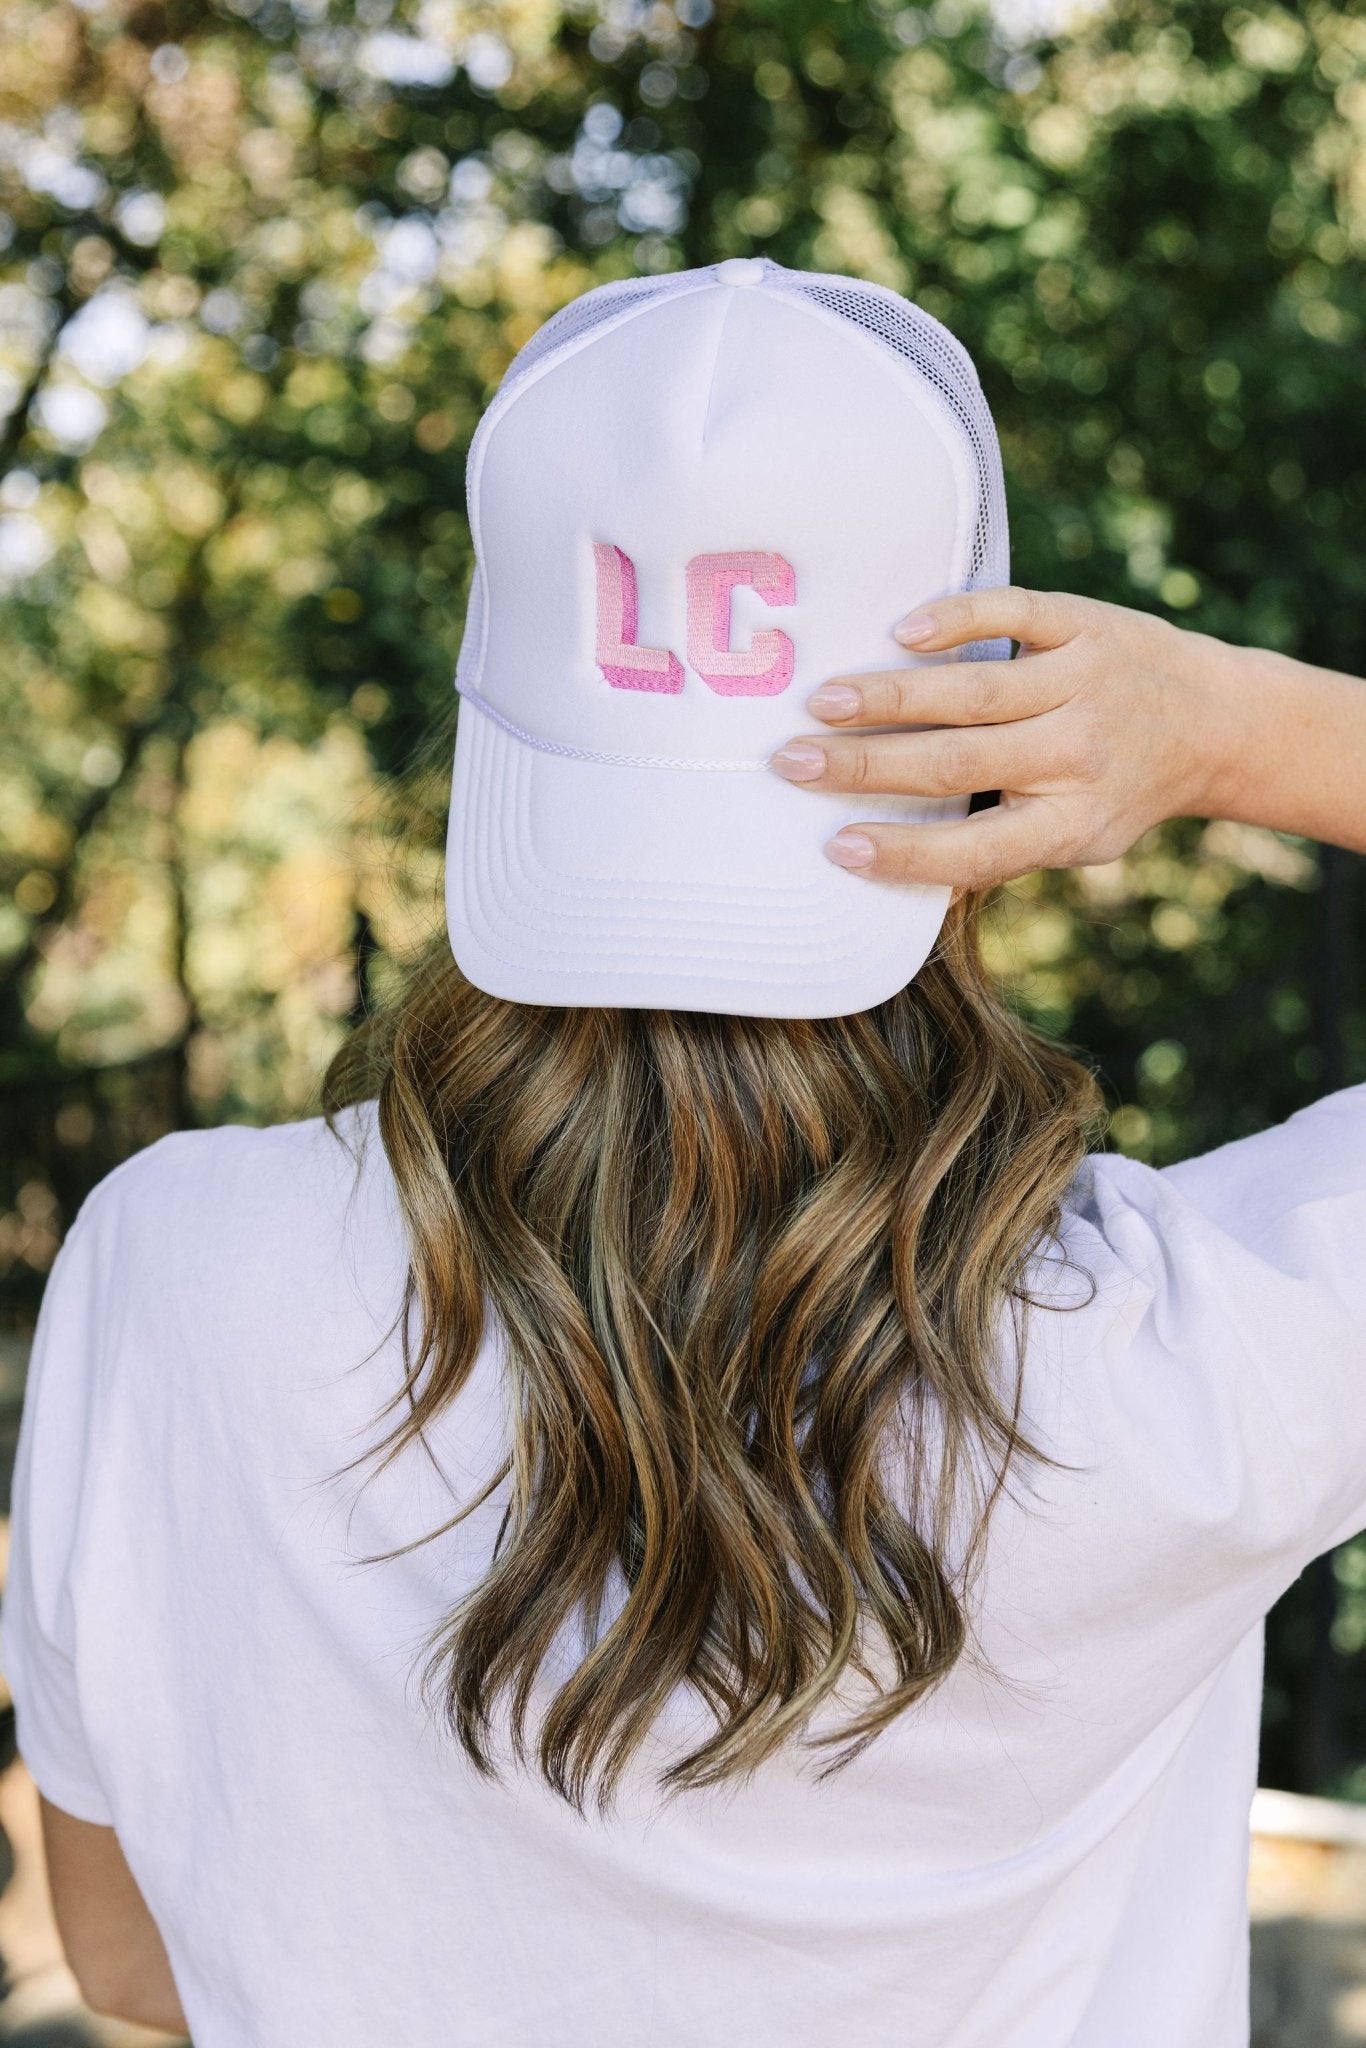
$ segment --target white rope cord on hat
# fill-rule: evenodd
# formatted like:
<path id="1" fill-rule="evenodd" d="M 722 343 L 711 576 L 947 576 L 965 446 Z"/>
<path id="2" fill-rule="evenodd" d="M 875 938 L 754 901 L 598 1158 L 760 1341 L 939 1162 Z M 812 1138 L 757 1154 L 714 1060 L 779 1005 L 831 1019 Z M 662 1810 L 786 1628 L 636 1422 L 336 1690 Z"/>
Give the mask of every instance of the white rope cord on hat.
<path id="1" fill-rule="evenodd" d="M 698 770 L 712 772 L 751 772 L 768 769 L 768 759 L 716 761 L 610 752 L 584 748 L 536 734 L 507 717 L 471 686 L 457 681 L 455 685 L 458 695 L 519 741 L 550 754 L 602 764 L 649 768 Z"/>

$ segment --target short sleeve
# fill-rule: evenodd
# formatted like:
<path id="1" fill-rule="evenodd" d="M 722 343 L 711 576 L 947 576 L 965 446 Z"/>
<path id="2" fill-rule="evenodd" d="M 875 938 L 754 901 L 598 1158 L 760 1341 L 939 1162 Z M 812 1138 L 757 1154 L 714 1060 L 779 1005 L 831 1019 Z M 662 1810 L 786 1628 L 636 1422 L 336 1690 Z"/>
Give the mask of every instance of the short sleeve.
<path id="1" fill-rule="evenodd" d="M 1311 1559 L 1366 1527 L 1366 1086 L 1330 1094 L 1280 1125 L 1159 1172 L 1110 1155 L 1094 1162 L 1093 1195 L 1104 1234 L 1151 1248 L 1143 1264 L 1154 1295 L 1147 1322 L 1164 1356 L 1183 1363 L 1188 1386 L 1204 1388 L 1206 1416 L 1222 1419 L 1223 1443 L 1211 1439 L 1200 1454 L 1210 1473 L 1240 1445 L 1249 1462 L 1243 1477 L 1247 1536 L 1266 1560 L 1280 1560 L 1278 1584 L 1289 1584 Z"/>
<path id="2" fill-rule="evenodd" d="M 81 1700 L 78 1615 L 73 1584 L 97 1425 L 101 1371 L 111 1312 L 103 1279 L 102 1233 L 90 1219 L 88 1203 L 58 1252 L 42 1301 L 27 1377 L 13 1479 L 9 1557 L 0 1615 L 0 1663 L 14 1699 L 18 1748 L 40 1792 L 53 1804 L 82 1820 L 110 1826 L 111 1813 L 86 1736 Z"/>

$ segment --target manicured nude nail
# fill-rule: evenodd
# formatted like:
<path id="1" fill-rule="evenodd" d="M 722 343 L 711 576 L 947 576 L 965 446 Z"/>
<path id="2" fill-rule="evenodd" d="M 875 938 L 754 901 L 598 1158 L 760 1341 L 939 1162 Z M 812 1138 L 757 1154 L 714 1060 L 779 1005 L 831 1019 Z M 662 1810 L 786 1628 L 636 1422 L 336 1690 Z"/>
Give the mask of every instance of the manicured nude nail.
<path id="1" fill-rule="evenodd" d="M 825 767 L 825 753 L 818 747 L 798 742 L 783 746 L 770 757 L 768 765 L 785 778 L 794 781 L 806 781 L 819 776 Z"/>
<path id="2" fill-rule="evenodd" d="M 924 613 L 914 613 L 904 618 L 894 630 L 894 637 L 904 644 L 914 644 L 922 641 L 931 636 L 935 629 L 935 621 L 931 615 Z"/>
<path id="3" fill-rule="evenodd" d="M 823 848 L 827 855 L 834 863 L 847 868 L 863 868 L 871 865 L 876 855 L 876 845 L 867 835 L 852 831 L 841 831 Z"/>
<path id="4" fill-rule="evenodd" d="M 862 700 L 859 691 L 846 685 L 826 684 L 821 686 L 806 699 L 806 708 L 819 717 L 835 720 L 845 719 L 855 716 L 860 709 Z"/>

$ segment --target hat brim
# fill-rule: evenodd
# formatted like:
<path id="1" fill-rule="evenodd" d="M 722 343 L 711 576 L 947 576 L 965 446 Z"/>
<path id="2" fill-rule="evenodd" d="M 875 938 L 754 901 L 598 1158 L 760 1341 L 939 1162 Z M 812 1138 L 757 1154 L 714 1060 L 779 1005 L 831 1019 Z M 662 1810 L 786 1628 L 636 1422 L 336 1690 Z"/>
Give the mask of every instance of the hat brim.
<path id="1" fill-rule="evenodd" d="M 950 901 L 949 888 L 875 881 L 839 868 L 821 850 L 839 826 L 866 820 L 911 822 L 966 815 L 969 799 L 861 797 L 794 787 L 771 771 L 623 766 L 550 753 L 519 740 L 467 702 L 459 715 L 447 849 L 446 902 L 453 957 L 469 981 L 497 998 L 551 1006 L 653 1007 L 744 1015 L 815 1018 L 856 1013 L 884 1000 L 912 979 L 934 944 Z"/>

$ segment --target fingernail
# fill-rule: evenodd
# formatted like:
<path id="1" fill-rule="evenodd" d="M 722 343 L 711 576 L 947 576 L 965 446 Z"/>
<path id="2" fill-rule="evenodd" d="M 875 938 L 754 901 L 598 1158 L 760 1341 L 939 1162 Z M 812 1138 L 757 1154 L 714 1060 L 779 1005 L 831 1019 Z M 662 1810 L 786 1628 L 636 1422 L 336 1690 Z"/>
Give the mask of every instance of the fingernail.
<path id="1" fill-rule="evenodd" d="M 876 855 L 875 843 L 866 835 L 855 831 L 842 831 L 825 845 L 824 851 L 833 862 L 845 868 L 862 868 L 871 865 Z"/>
<path id="2" fill-rule="evenodd" d="M 825 756 L 821 749 L 813 745 L 792 742 L 771 755 L 768 765 L 788 780 L 803 781 L 813 779 L 821 773 L 825 764 Z"/>
<path id="3" fill-rule="evenodd" d="M 806 699 L 806 708 L 818 716 L 834 719 L 848 718 L 857 714 L 862 702 L 860 694 L 856 689 L 842 685 L 827 684 L 821 686 Z"/>
<path id="4" fill-rule="evenodd" d="M 904 618 L 894 630 L 894 637 L 899 641 L 906 644 L 914 644 L 931 636 L 935 629 L 935 621 L 931 615 L 924 613 L 914 613 Z"/>

